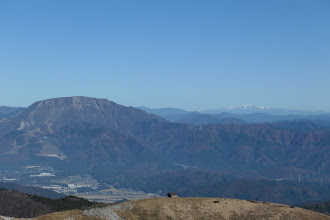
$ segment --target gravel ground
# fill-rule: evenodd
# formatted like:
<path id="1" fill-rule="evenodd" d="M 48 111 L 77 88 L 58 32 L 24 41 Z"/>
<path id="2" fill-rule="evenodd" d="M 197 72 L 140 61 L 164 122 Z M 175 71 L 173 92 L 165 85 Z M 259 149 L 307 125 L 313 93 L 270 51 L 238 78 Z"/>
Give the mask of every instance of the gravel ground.
<path id="1" fill-rule="evenodd" d="M 130 204 L 123 204 L 125 205 L 120 205 L 112 206 L 101 208 L 96 208 L 90 209 L 83 211 L 83 215 L 85 215 L 91 217 L 95 217 L 104 219 L 109 220 L 122 220 L 124 219 L 119 216 L 118 216 L 116 212 L 124 211 L 126 210 L 130 210 L 134 207 Z"/>
<path id="2" fill-rule="evenodd" d="M 0 216 L 0 220 L 13 220 L 17 218 L 12 217 Z"/>

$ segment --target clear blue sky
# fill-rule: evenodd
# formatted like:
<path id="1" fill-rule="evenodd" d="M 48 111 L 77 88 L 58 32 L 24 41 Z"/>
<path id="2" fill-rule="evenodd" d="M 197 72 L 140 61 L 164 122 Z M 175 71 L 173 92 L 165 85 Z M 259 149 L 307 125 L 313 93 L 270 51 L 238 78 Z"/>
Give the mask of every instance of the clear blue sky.
<path id="1" fill-rule="evenodd" d="M 56 97 L 81 95 L 108 99 L 123 105 L 157 107 L 177 107 L 189 110 L 214 109 L 233 105 L 248 104 L 306 110 L 317 110 L 330 111 L 330 0 L 240 0 L 198 0 L 118 0 L 114 1 L 89 0 L 0 0 L 0 105 L 19 106 L 27 106 L 38 100 Z"/>

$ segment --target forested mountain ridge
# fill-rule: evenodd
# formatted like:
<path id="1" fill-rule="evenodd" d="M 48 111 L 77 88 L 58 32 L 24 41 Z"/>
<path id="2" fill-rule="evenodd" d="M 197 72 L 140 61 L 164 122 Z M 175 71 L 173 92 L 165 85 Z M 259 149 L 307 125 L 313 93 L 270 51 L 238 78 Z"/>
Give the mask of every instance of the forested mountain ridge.
<path id="1" fill-rule="evenodd" d="M 58 199 L 54 200 L 47 198 L 29 194 L 23 193 L 16 191 L 12 191 L 5 189 L 0 189 L 0 215 L 12 217 L 26 218 L 30 218 L 50 213 L 59 211 L 77 209 L 81 209 L 89 207 L 96 204 L 84 199 L 71 196 L 65 197 Z"/>
<path id="2" fill-rule="evenodd" d="M 170 189 L 163 186 L 157 179 L 167 179 L 174 190 L 180 190 L 186 196 L 213 196 L 222 195 L 217 187 L 228 188 L 233 198 L 262 199 L 269 201 L 305 202 L 313 199 L 306 193 L 309 189 L 323 200 L 321 191 L 312 186 L 305 190 L 300 186 L 284 186 L 298 197 L 293 199 L 287 198 L 288 193 L 283 193 L 282 197 L 276 198 L 276 192 L 269 190 L 269 184 L 250 181 L 263 179 L 272 181 L 276 179 L 299 182 L 307 182 L 325 186 L 329 183 L 330 133 L 328 128 L 307 122 L 249 123 L 234 123 L 199 125 L 192 125 L 184 123 L 172 123 L 160 117 L 135 108 L 122 106 L 108 100 L 85 97 L 67 97 L 40 101 L 33 104 L 15 116 L 0 121 L 0 170 L 26 171 L 27 167 L 49 168 L 55 175 L 66 176 L 87 174 L 100 181 L 118 186 L 126 186 L 147 191 L 151 189 L 157 191 Z M 256 190 L 259 183 L 270 195 L 250 195 L 246 197 L 221 181 L 227 175 L 234 177 L 230 181 L 244 180 L 246 184 Z M 192 184 L 198 177 L 200 169 L 200 175 L 206 178 L 213 172 L 217 173 L 212 183 L 201 180 L 199 188 Z M 177 180 L 178 173 L 183 172 L 183 177 L 192 180 L 186 185 Z M 39 182 L 33 177 L 27 177 L 28 181 Z M 237 187 L 243 182 L 232 182 Z M 214 189 L 210 191 L 205 188 Z M 278 185 L 281 190 L 282 185 Z"/>
<path id="3" fill-rule="evenodd" d="M 46 100 L 35 103 L 16 116 L 0 122 L 0 158 L 3 165 L 25 164 L 46 163 L 58 167 L 70 165 L 73 169 L 100 168 L 111 164 L 113 169 L 125 168 L 134 164 L 143 166 L 147 163 L 155 163 L 158 168 L 166 168 L 180 164 L 194 167 L 218 169 L 223 168 L 236 169 L 261 169 L 275 167 L 292 166 L 317 172 L 321 169 L 323 174 L 329 173 L 328 162 L 330 155 L 330 133 L 328 129 L 314 129 L 303 131 L 283 128 L 269 123 L 257 124 L 233 124 L 194 126 L 186 124 L 170 123 L 159 117 L 134 108 L 121 106 L 107 100 L 82 97 L 69 97 Z"/>

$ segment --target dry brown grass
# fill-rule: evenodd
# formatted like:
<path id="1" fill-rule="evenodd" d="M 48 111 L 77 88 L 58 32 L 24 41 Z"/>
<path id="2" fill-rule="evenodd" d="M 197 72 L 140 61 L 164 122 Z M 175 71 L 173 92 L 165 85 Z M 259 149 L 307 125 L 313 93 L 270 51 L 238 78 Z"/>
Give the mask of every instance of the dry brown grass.
<path id="1" fill-rule="evenodd" d="M 278 219 L 315 219 L 313 220 L 322 219 L 329 219 L 329 216 L 324 215 L 299 208 L 278 204 L 271 203 L 253 202 L 242 200 L 214 198 L 155 198 L 151 199 L 141 200 L 132 202 L 128 202 L 125 204 L 132 204 L 134 208 L 130 211 L 126 210 L 118 215 L 131 219 L 165 219 L 183 219 L 187 220 L 200 219 Z M 219 201 L 219 203 L 214 203 L 214 201 Z"/>
<path id="2" fill-rule="evenodd" d="M 285 205 L 271 203 L 255 202 L 243 200 L 216 198 L 153 198 L 128 202 L 104 208 L 102 210 L 114 212 L 120 217 L 115 219 L 130 219 L 135 220 L 139 219 L 148 220 L 167 220 L 171 219 L 180 220 L 201 220 L 205 219 L 210 220 L 215 219 L 219 220 L 223 219 L 228 220 L 238 220 L 271 219 L 276 220 L 280 219 L 287 220 L 295 220 L 300 219 L 317 220 L 330 219 L 330 217 L 322 214 L 299 208 Z M 93 217 L 84 215 L 82 211 L 77 210 L 55 213 L 35 218 L 39 220 L 56 220 L 72 218 L 79 220 L 102 219 L 96 216 Z M 214 201 L 218 201 L 218 203 L 214 203 Z"/>

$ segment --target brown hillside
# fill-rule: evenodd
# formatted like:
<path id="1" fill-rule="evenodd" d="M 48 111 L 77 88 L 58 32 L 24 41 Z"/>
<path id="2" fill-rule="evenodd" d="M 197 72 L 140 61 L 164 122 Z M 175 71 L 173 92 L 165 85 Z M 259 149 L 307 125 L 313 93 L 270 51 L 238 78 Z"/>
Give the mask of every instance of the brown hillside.
<path id="1" fill-rule="evenodd" d="M 180 219 L 184 220 L 191 219 L 247 219 L 310 219 L 317 220 L 330 219 L 330 217 L 319 213 L 295 207 L 271 203 L 256 202 L 243 200 L 216 198 L 153 198 L 149 199 L 126 202 L 121 204 L 102 208 L 96 208 L 83 211 L 78 210 L 55 213 L 39 217 L 34 219 L 40 220 L 65 219 L 71 218 L 78 219 L 133 219 L 131 220 L 140 219 L 152 220 L 159 219 Z"/>

